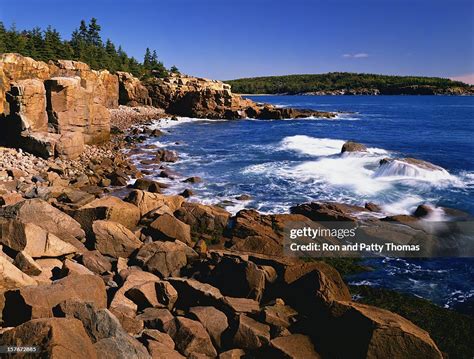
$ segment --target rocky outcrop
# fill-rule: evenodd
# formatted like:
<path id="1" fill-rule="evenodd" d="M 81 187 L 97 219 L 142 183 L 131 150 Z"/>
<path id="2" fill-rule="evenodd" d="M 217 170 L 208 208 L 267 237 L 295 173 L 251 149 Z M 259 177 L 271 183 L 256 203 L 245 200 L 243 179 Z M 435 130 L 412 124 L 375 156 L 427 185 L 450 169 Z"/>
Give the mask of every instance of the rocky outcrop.
<path id="1" fill-rule="evenodd" d="M 138 78 L 134 77 L 132 74 L 125 72 L 117 72 L 119 83 L 119 101 L 120 105 L 134 106 L 145 105 L 151 105 L 152 103 L 148 90 L 141 82 Z"/>
<path id="2" fill-rule="evenodd" d="M 110 132 L 110 115 L 108 108 L 118 107 L 118 77 L 104 70 L 100 71 L 91 70 L 88 65 L 80 62 L 64 60 L 46 63 L 16 54 L 3 54 L 0 58 L 0 112 L 4 114 L 0 117 L 1 141 L 11 146 L 23 148 L 42 157 L 61 156 L 68 158 L 76 158 L 83 150 L 83 144 L 99 143 L 108 140 Z"/>
<path id="3" fill-rule="evenodd" d="M 334 117 L 335 114 L 324 112 L 279 108 L 269 105 L 261 105 L 237 95 L 232 94 L 230 86 L 220 81 L 204 79 L 185 75 L 172 74 L 164 79 L 152 79 L 145 83 L 152 101 L 153 106 L 164 108 L 168 113 L 181 116 L 216 119 L 217 118 L 235 119 L 248 117 L 253 118 L 274 119 L 307 117 L 311 116 L 320 117 Z"/>

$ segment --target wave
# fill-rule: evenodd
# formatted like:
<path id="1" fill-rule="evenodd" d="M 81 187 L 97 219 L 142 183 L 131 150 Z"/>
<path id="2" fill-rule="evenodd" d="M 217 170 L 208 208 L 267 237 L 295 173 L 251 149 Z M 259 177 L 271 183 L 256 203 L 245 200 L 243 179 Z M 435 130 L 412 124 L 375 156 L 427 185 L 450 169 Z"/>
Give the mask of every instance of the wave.
<path id="1" fill-rule="evenodd" d="M 284 150 L 292 150 L 298 152 L 302 154 L 316 156 L 324 156 L 336 154 L 341 152 L 342 145 L 346 142 L 345 141 L 325 138 L 316 138 L 304 135 L 297 135 L 293 136 L 286 137 L 282 140 L 280 148 Z"/>
<path id="2" fill-rule="evenodd" d="M 414 179 L 421 181 L 425 181 L 433 183 L 445 181 L 456 182 L 459 180 L 443 168 L 437 166 L 430 169 L 395 159 L 387 163 L 382 164 L 374 173 L 374 177 L 383 178 L 387 180 Z"/>

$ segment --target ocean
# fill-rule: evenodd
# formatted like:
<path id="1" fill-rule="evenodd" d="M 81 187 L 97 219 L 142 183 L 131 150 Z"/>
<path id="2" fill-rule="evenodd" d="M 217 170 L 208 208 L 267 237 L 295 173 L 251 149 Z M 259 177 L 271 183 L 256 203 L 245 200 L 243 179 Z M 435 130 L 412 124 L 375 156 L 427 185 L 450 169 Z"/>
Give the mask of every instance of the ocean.
<path id="1" fill-rule="evenodd" d="M 290 206 L 308 201 L 325 200 L 362 205 L 369 201 L 381 205 L 386 214 L 409 214 L 421 203 L 455 208 L 474 215 L 474 127 L 474 97 L 424 96 L 255 96 L 250 99 L 280 106 L 342 112 L 336 119 L 248 120 L 231 121 L 223 120 L 201 120 L 182 118 L 178 121 L 167 121 L 162 125 L 168 132 L 165 136 L 147 141 L 176 150 L 181 160 L 169 167 L 183 178 L 194 176 L 202 177 L 203 182 L 193 185 L 194 200 L 206 203 L 221 204 L 234 213 L 243 208 L 253 208 L 266 213 L 287 213 Z M 384 258 L 365 261 L 375 270 L 351 276 L 345 279 L 351 284 L 363 284 L 383 287 L 413 294 L 430 300 L 442 306 L 471 312 L 474 295 L 474 259 L 435 259 L 425 260 Z M 386 158 L 412 157 L 430 162 L 444 169 L 435 172 L 409 168 L 396 163 L 386 168 L 379 168 L 379 160 Z M 368 147 L 368 153 L 341 155 L 340 151 L 344 142 L 350 140 L 362 143 Z M 176 180 L 168 191 L 176 193 L 190 186 Z M 245 201 L 234 200 L 240 194 L 249 194 L 253 199 Z M 147 157 L 144 151 L 137 159 Z"/>

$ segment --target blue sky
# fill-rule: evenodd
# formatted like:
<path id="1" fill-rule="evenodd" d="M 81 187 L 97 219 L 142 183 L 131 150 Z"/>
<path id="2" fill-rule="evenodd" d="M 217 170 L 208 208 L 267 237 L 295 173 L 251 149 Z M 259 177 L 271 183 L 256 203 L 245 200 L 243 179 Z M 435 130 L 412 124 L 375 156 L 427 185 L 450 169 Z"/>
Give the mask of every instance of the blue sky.
<path id="1" fill-rule="evenodd" d="M 83 0 L 71 2 L 60 0 L 23 0 L 15 2 L 0 0 L 0 20 L 9 26 L 14 22 L 19 29 L 53 25 L 66 39 L 82 19 L 97 18 L 103 29 L 102 36 L 122 45 L 127 52 L 141 60 L 146 47 L 156 49 L 161 60 L 168 66 L 175 64 L 185 73 L 219 79 L 301 73 L 322 73 L 332 71 L 364 72 L 390 74 L 459 77 L 466 79 L 474 73 L 474 19 L 474 0 L 355 0 L 351 1 L 325 0 L 145 0 Z"/>

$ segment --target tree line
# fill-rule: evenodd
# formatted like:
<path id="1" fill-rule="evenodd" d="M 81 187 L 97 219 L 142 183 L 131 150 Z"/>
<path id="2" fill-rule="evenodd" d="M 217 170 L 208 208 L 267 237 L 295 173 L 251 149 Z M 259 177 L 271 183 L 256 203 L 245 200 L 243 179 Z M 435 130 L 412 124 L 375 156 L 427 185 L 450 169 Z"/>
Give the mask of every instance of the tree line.
<path id="1" fill-rule="evenodd" d="M 335 73 L 319 74 L 276 76 L 247 78 L 225 81 L 232 86 L 233 91 L 237 93 L 260 94 L 279 94 L 286 93 L 291 94 L 324 91 L 347 90 L 372 89 L 377 89 L 383 92 L 397 91 L 410 86 L 430 86 L 440 89 L 445 89 L 451 87 L 455 87 L 470 88 L 470 86 L 464 83 L 443 78 L 431 77 L 403 76 L 395 76 L 359 73 L 334 72 Z"/>
<path id="2" fill-rule="evenodd" d="M 31 57 L 36 60 L 46 61 L 61 59 L 70 59 L 85 62 L 93 69 L 106 69 L 112 72 L 121 71 L 129 72 L 140 78 L 153 76 L 158 77 L 165 77 L 171 72 L 180 72 L 174 65 L 168 70 L 159 59 L 156 50 L 146 49 L 142 62 L 127 54 L 121 46 L 116 46 L 109 38 L 104 42 L 100 35 L 101 27 L 94 17 L 87 24 L 85 20 L 81 20 L 79 27 L 73 31 L 69 40 L 63 39 L 58 31 L 50 25 L 44 30 L 39 27 L 28 30 L 18 30 L 14 24 L 8 29 L 0 21 L 0 53 L 12 52 Z"/>

